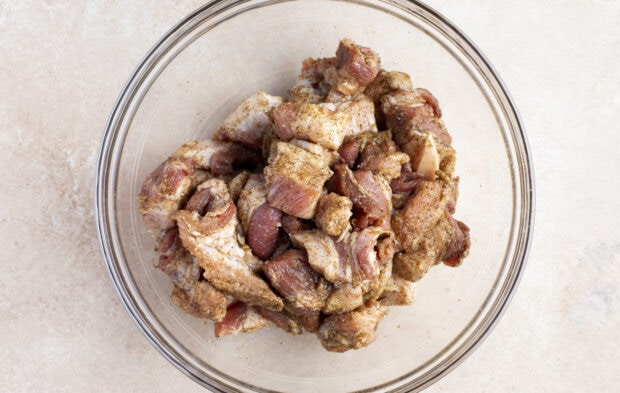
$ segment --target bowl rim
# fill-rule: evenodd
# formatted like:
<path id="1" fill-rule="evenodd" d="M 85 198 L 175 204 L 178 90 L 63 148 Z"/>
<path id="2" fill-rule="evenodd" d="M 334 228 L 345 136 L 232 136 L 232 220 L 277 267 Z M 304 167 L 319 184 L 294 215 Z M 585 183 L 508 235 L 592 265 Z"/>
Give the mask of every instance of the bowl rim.
<path id="1" fill-rule="evenodd" d="M 142 299 L 134 297 L 124 278 L 129 273 L 119 261 L 118 249 L 114 229 L 114 198 L 108 198 L 110 191 L 116 188 L 113 175 L 119 164 L 112 159 L 121 146 L 118 132 L 136 108 L 135 99 L 141 100 L 140 89 L 152 71 L 167 66 L 166 57 L 170 49 L 176 47 L 185 35 L 210 17 L 226 12 L 242 4 L 255 2 L 263 6 L 299 0 L 212 0 L 189 14 L 170 29 L 144 56 L 122 89 L 107 120 L 98 154 L 95 188 L 95 207 L 99 242 L 108 273 L 125 308 L 142 333 L 161 354 L 180 371 L 204 387 L 225 392 L 256 388 L 241 381 L 232 381 L 237 385 L 230 385 L 231 378 L 212 368 L 208 376 L 186 361 L 182 353 L 166 344 L 173 338 L 153 325 L 143 313 L 145 304 Z M 478 47 L 452 22 L 434 9 L 417 0 L 374 0 L 374 4 L 369 4 L 369 0 L 356 0 L 354 3 L 381 9 L 386 6 L 396 7 L 435 28 L 460 49 L 462 53 L 480 70 L 499 103 L 504 116 L 511 129 L 512 145 L 517 161 L 517 169 L 512 168 L 513 183 L 519 181 L 520 196 L 513 192 L 514 204 L 521 204 L 520 212 L 513 208 L 512 231 L 517 227 L 518 231 L 510 240 L 514 248 L 510 274 L 502 287 L 501 296 L 495 300 L 483 319 L 477 320 L 477 327 L 453 353 L 448 363 L 439 368 L 435 367 L 418 378 L 409 380 L 403 385 L 395 386 L 396 379 L 361 391 L 373 391 L 377 389 L 388 389 L 392 391 L 416 391 L 426 388 L 450 372 L 474 352 L 497 324 L 506 310 L 523 275 L 533 237 L 535 209 L 535 190 L 533 162 L 524 126 L 509 92 L 494 67 Z M 182 43 L 181 50 L 192 42 Z M 121 143 L 126 135 L 120 135 Z"/>

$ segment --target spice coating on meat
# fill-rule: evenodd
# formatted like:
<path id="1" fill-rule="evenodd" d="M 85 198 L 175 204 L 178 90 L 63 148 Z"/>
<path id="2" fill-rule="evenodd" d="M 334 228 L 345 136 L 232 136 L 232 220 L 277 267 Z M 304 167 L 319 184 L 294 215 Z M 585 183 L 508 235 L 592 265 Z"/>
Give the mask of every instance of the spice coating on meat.
<path id="1" fill-rule="evenodd" d="M 459 266 L 471 246 L 469 227 L 454 217 L 458 191 L 458 177 L 454 176 L 456 157 L 437 98 L 426 89 L 415 87 L 407 73 L 383 70 L 377 52 L 343 38 L 336 51 L 337 56 L 304 60 L 298 77 L 287 100 L 259 91 L 242 102 L 215 131 L 214 139 L 186 143 L 146 177 L 139 196 L 139 208 L 147 229 L 157 242 L 158 268 L 173 281 L 172 301 L 186 313 L 213 321 L 216 338 L 255 330 L 272 325 L 294 335 L 304 332 L 315 333 L 327 351 L 342 352 L 367 346 L 375 340 L 377 326 L 390 307 L 413 303 L 416 283 L 433 265 Z"/>
<path id="2" fill-rule="evenodd" d="M 353 216 L 352 225 L 356 228 L 363 228 L 369 226 L 382 226 L 389 229 L 391 212 L 392 208 L 391 203 L 391 190 L 385 179 L 374 176 L 371 171 L 365 170 L 352 171 L 344 164 L 338 164 L 334 166 L 335 175 L 330 181 L 330 190 L 347 197 L 353 202 Z"/>
<path id="3" fill-rule="evenodd" d="M 332 193 L 330 193 L 321 197 L 318 202 L 316 214 L 314 219 L 317 225 L 322 231 L 331 236 L 340 237 L 343 233 L 351 227 L 349 221 L 352 215 L 353 204 L 349 198 Z"/>
<path id="4" fill-rule="evenodd" d="M 215 134 L 216 138 L 223 140 L 228 140 L 240 143 L 250 148 L 257 149 L 261 148 L 265 130 L 272 124 L 270 117 L 272 110 L 284 101 L 281 97 L 272 96 L 261 91 L 259 91 L 244 101 L 227 117 Z"/>
<path id="5" fill-rule="evenodd" d="M 332 283 L 337 285 L 352 282 L 352 269 L 347 252 L 344 244 L 331 237 L 319 230 L 308 230 L 302 231 L 290 236 L 293 244 L 306 250 L 308 257 L 308 262 L 312 268 Z"/>
<path id="6" fill-rule="evenodd" d="M 451 216 L 450 209 L 456 203 L 457 195 L 457 183 L 447 183 L 441 180 L 431 182 L 426 180 L 418 184 L 416 194 L 410 198 L 404 208 L 397 212 L 393 218 L 394 231 L 401 249 L 394 258 L 394 272 L 404 278 L 411 281 L 417 281 L 426 273 L 431 266 L 444 260 L 450 251 L 449 257 L 460 259 L 466 255 L 469 246 L 468 231 L 464 230 Z M 457 236 L 460 238 L 455 241 L 461 245 L 456 246 L 453 241 Z M 453 252 L 455 248 L 460 250 Z M 461 230 L 458 234 L 457 229 Z"/>
<path id="7" fill-rule="evenodd" d="M 271 284 L 284 299 L 293 307 L 306 309 L 310 311 L 319 311 L 323 306 L 327 295 L 326 286 L 321 282 L 322 278 L 308 263 L 308 258 L 305 252 L 300 250 L 290 250 L 266 262 L 263 267 L 263 271 Z"/>
<path id="8" fill-rule="evenodd" d="M 152 236 L 158 239 L 168 230 L 175 226 L 172 214 L 178 210 L 195 187 L 207 177 L 206 173 L 197 169 L 194 161 L 188 158 L 169 158 L 155 169 L 145 180 L 138 198 L 139 202 L 139 210 L 142 215 L 146 226 Z"/>
<path id="9" fill-rule="evenodd" d="M 250 333 L 269 325 L 269 321 L 253 308 L 242 302 L 238 302 L 228 307 L 225 316 L 222 321 L 215 323 L 214 328 L 214 332 L 217 339 L 223 336 L 237 334 L 241 332 Z"/>
<path id="10" fill-rule="evenodd" d="M 392 275 L 390 279 L 389 279 L 385 288 L 378 300 L 382 304 L 386 306 L 394 306 L 409 305 L 414 302 L 416 294 L 416 283 L 404 279 L 396 275 Z"/>
<path id="11" fill-rule="evenodd" d="M 381 67 L 380 59 L 376 52 L 369 48 L 357 45 L 352 41 L 348 39 L 342 39 L 336 52 L 336 66 L 333 68 L 327 68 L 325 72 L 325 79 L 333 88 L 344 95 L 351 95 L 362 90 L 375 79 Z"/>
<path id="12" fill-rule="evenodd" d="M 376 331 L 378 324 L 388 310 L 388 308 L 378 303 L 373 303 L 358 309 L 347 313 L 334 315 L 325 319 L 320 328 L 318 334 L 322 344 L 328 351 L 339 352 L 343 352 L 352 349 L 358 349 L 369 345 L 376 340 Z"/>
<path id="13" fill-rule="evenodd" d="M 284 142 L 276 142 L 269 164 L 264 171 L 268 193 L 268 201 L 271 206 L 288 214 L 301 218 L 313 218 L 317 203 L 321 195 L 325 182 L 333 173 L 320 157 L 292 144 Z"/>

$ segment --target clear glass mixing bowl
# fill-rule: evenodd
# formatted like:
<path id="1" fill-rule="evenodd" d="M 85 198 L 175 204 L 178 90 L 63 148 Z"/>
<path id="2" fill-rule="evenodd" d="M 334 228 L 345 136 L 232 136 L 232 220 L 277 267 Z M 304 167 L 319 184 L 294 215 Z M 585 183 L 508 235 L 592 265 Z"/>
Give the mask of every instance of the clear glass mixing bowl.
<path id="1" fill-rule="evenodd" d="M 436 381 L 466 358 L 489 332 L 506 307 L 520 277 L 531 238 L 534 194 L 531 162 L 524 131 L 508 92 L 489 63 L 476 47 L 445 18 L 421 3 L 406 0 L 304 1 L 250 0 L 246 1 L 214 1 L 195 11 L 167 33 L 143 59 L 123 90 L 105 129 L 98 165 L 96 197 L 97 218 L 101 244 L 109 272 L 128 311 L 148 340 L 175 366 L 202 385 L 216 391 L 284 391 L 289 392 L 404 391 L 418 390 Z M 410 72 L 415 86 L 426 87 L 438 97 L 457 152 L 457 172 L 461 177 L 457 217 L 471 226 L 472 252 L 460 268 L 437 266 L 419 283 L 416 302 L 411 306 L 392 309 L 380 325 L 376 342 L 367 348 L 340 354 L 326 352 L 314 335 L 291 336 L 278 329 L 264 329 L 256 333 L 215 339 L 210 322 L 188 316 L 170 302 L 171 282 L 153 266 L 157 259 L 152 239 L 148 236 L 137 210 L 137 195 L 144 177 L 182 143 L 208 137 L 226 115 L 242 100 L 259 89 L 283 96 L 296 78 L 302 58 L 330 56 L 343 36 L 379 51 L 386 69 Z"/>

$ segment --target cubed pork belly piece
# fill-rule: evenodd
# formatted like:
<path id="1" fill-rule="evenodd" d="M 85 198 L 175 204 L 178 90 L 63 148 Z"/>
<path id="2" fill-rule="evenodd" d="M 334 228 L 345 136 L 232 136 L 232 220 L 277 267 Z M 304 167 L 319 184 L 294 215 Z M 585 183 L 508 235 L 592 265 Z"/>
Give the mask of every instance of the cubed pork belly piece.
<path id="1" fill-rule="evenodd" d="M 294 86 L 289 90 L 289 101 L 292 103 L 319 103 L 324 101 L 331 88 L 331 86 L 325 82 L 325 70 L 328 68 L 334 68 L 336 63 L 336 57 L 324 58 L 315 59 L 309 58 L 303 61 L 301 71 Z"/>
<path id="2" fill-rule="evenodd" d="M 369 302 L 369 304 L 348 313 L 333 315 L 326 318 L 321 325 L 318 335 L 324 348 L 332 352 L 344 352 L 351 349 L 357 349 L 368 346 L 375 341 L 378 324 L 388 311 L 388 308 L 376 302 Z"/>
<path id="3" fill-rule="evenodd" d="M 409 163 L 410 159 L 409 155 L 398 150 L 397 146 L 392 139 L 391 131 L 387 131 L 361 134 L 358 138 L 360 146 L 360 153 L 357 166 L 357 169 L 366 170 L 370 170 L 373 174 L 380 175 L 389 182 L 394 179 L 399 177 L 401 173 L 403 165 Z"/>
<path id="4" fill-rule="evenodd" d="M 336 65 L 332 68 L 327 68 L 324 72 L 326 81 L 334 89 L 346 96 L 354 94 L 361 91 L 376 78 L 381 68 L 381 63 L 380 58 L 376 52 L 369 48 L 355 44 L 351 39 L 344 39 L 340 41 L 336 54 Z"/>
<path id="5" fill-rule="evenodd" d="M 171 296 L 173 303 L 187 313 L 196 317 L 209 319 L 217 322 L 222 321 L 226 313 L 227 306 L 231 303 L 232 297 L 225 294 L 214 287 L 206 281 L 197 281 L 190 289 L 185 290 L 175 286 Z"/>
<path id="6" fill-rule="evenodd" d="M 293 235 L 301 231 L 314 229 L 317 227 L 313 221 L 301 219 L 287 214 L 284 214 L 282 218 L 282 228 L 287 235 Z"/>
<path id="7" fill-rule="evenodd" d="M 272 123 L 270 116 L 272 110 L 284 101 L 281 97 L 272 96 L 262 91 L 258 91 L 253 95 L 242 102 L 231 114 L 227 116 L 223 123 L 215 133 L 215 137 L 221 140 L 227 140 L 240 143 L 252 149 L 258 150 L 262 147 L 262 143 L 265 131 Z"/>
<path id="8" fill-rule="evenodd" d="M 297 323 L 302 326 L 304 330 L 310 333 L 316 333 L 319 329 L 321 318 L 321 312 L 319 311 L 308 310 L 308 309 L 299 307 L 295 307 L 291 305 L 287 302 L 285 302 L 284 307 L 284 313 L 291 318 Z"/>
<path id="9" fill-rule="evenodd" d="M 321 103 L 317 104 L 305 103 L 297 104 L 285 103 L 274 110 L 274 133 L 281 139 L 286 141 L 294 138 L 306 140 L 317 143 L 327 148 L 335 150 L 340 146 L 351 124 L 352 118 L 350 113 L 345 111 L 339 111 L 337 105 L 330 103 Z"/>
<path id="10" fill-rule="evenodd" d="M 296 217 L 308 219 L 314 216 L 317 203 L 322 193 L 324 183 L 330 178 L 333 173 L 325 163 L 321 157 L 311 153 L 304 149 L 285 142 L 276 142 L 269 164 L 264 171 L 268 193 L 268 201 L 271 206 L 279 210 Z"/>
<path id="11" fill-rule="evenodd" d="M 470 236 L 469 234 L 470 230 L 468 226 L 462 222 L 455 219 L 450 213 L 448 219 L 454 231 L 454 234 L 443 256 L 443 263 L 449 266 L 454 267 L 459 266 L 464 257 L 468 255 L 470 247 Z"/>
<path id="12" fill-rule="evenodd" d="M 242 225 L 243 232 L 247 233 L 251 218 L 257 208 L 267 202 L 267 188 L 266 188 L 264 176 L 260 174 L 251 174 L 239 194 L 236 206 L 237 206 L 238 215 Z"/>
<path id="13" fill-rule="evenodd" d="M 237 203 L 238 214 L 245 234 L 246 242 L 256 256 L 263 260 L 269 259 L 278 244 L 279 234 L 279 229 L 281 225 L 282 212 L 270 206 L 267 202 L 267 190 L 265 185 L 264 176 L 257 174 L 252 174 L 249 178 L 239 196 Z"/>
<path id="14" fill-rule="evenodd" d="M 336 109 L 340 112 L 348 114 L 351 119 L 346 132 L 346 136 L 352 136 L 367 132 L 377 132 L 378 130 L 375 118 L 375 106 L 371 99 L 362 93 L 357 93 L 352 97 L 336 104 Z"/>
<path id="15" fill-rule="evenodd" d="M 352 231 L 346 241 L 353 261 L 353 274 L 359 278 L 355 281 L 373 280 L 379 276 L 381 268 L 392 256 L 389 252 L 390 243 L 393 243 L 393 232 L 381 227 L 367 227 L 359 231 Z M 378 255 L 380 251 L 385 253 Z M 383 244 L 384 240 L 387 243 Z M 380 248 L 382 246 L 387 248 Z"/>
<path id="16" fill-rule="evenodd" d="M 183 289 L 188 289 L 201 278 L 201 269 L 196 259 L 183 246 L 179 236 L 178 228 L 174 227 L 164 235 L 158 245 L 157 250 L 159 254 L 159 259 L 157 267 L 169 276 L 173 284 Z"/>
<path id="17" fill-rule="evenodd" d="M 202 215 L 198 211 L 180 210 L 174 216 L 178 224 L 180 237 L 184 245 L 198 260 L 200 265 L 204 270 L 203 277 L 216 288 L 250 305 L 258 305 L 268 309 L 279 311 L 283 306 L 282 299 L 275 295 L 264 281 L 254 273 L 252 267 L 257 263 L 257 259 L 245 244 L 240 244 L 237 234 L 238 219 L 235 206 L 230 197 L 225 182 L 219 179 L 210 179 L 201 184 L 196 191 L 200 192 L 205 189 L 209 190 L 210 200 Z"/>
<path id="18" fill-rule="evenodd" d="M 228 307 L 225 316 L 223 320 L 214 324 L 214 332 L 216 337 L 219 338 L 228 335 L 235 335 L 239 333 L 251 333 L 269 325 L 270 324 L 269 320 L 264 317 L 253 308 L 242 302 L 236 302 Z"/>
<path id="19" fill-rule="evenodd" d="M 394 273 L 410 281 L 417 281 L 427 272 L 430 267 L 448 258 L 453 263 L 463 258 L 467 253 L 469 245 L 468 231 L 451 217 L 451 210 L 456 203 L 458 182 L 435 181 L 424 181 L 418 184 L 416 193 L 407 202 L 404 208 L 394 214 L 393 221 L 393 229 L 400 246 L 400 250 L 394 257 Z"/>
<path id="20" fill-rule="evenodd" d="M 314 219 L 319 229 L 331 236 L 339 237 L 350 228 L 349 220 L 352 215 L 353 204 L 349 198 L 334 193 L 330 193 L 321 197 L 318 202 L 316 214 Z"/>
<path id="21" fill-rule="evenodd" d="M 416 293 L 416 283 L 404 279 L 396 275 L 392 275 L 388 281 L 387 284 L 378 300 L 382 304 L 386 306 L 394 306 L 409 305 L 414 302 Z"/>
<path id="22" fill-rule="evenodd" d="M 142 215 L 146 227 L 154 238 L 159 241 L 166 232 L 175 227 L 175 222 L 172 216 L 186 200 L 195 187 L 209 176 L 205 171 L 199 169 L 192 159 L 186 158 L 169 158 L 148 175 L 143 184 L 138 198 L 139 204 L 139 211 Z"/>
<path id="23" fill-rule="evenodd" d="M 267 261 L 263 267 L 263 272 L 268 279 L 272 286 L 286 301 L 294 307 L 306 309 L 312 311 L 319 311 L 323 306 L 328 293 L 328 287 L 321 277 L 308 263 L 308 258 L 305 251 L 292 249 L 278 256 Z"/>
<path id="24" fill-rule="evenodd" d="M 393 232 L 380 227 L 368 227 L 358 231 L 352 232 L 348 240 L 348 248 L 351 256 L 353 269 L 353 284 L 360 283 L 362 287 L 362 292 L 365 300 L 374 300 L 380 296 L 384 289 L 392 273 L 392 259 L 395 252 L 395 238 Z"/>
<path id="25" fill-rule="evenodd" d="M 159 262 L 157 267 L 167 274 L 175 286 L 171 297 L 173 302 L 187 313 L 199 317 L 218 321 L 223 318 L 231 298 L 202 279 L 202 271 L 197 260 L 184 248 L 179 237 L 177 227 L 167 232 L 160 242 L 158 248 L 160 255 Z"/>
<path id="26" fill-rule="evenodd" d="M 291 240 L 296 247 L 303 248 L 307 253 L 309 265 L 317 272 L 330 282 L 337 285 L 352 282 L 352 269 L 349 255 L 345 244 L 319 230 L 308 230 L 304 231 L 300 231 L 290 236 Z"/>
<path id="27" fill-rule="evenodd" d="M 345 284 L 341 286 L 334 288 L 327 299 L 323 308 L 322 312 L 326 314 L 339 314 L 349 312 L 361 307 L 364 303 L 364 298 L 361 285 L 354 286 L 351 284 Z"/>
<path id="28" fill-rule="evenodd" d="M 253 169 L 262 164 L 262 157 L 260 153 L 236 143 L 213 140 L 203 140 L 201 141 L 195 141 L 182 145 L 173 155 L 172 157 L 189 158 L 195 163 L 197 167 L 210 171 L 213 176 L 231 175 L 238 169 L 246 168 Z"/>
<path id="29" fill-rule="evenodd" d="M 228 183 L 228 187 L 231 198 L 233 202 L 237 203 L 241 191 L 245 186 L 251 175 L 250 171 L 243 170 L 231 178 L 231 179 Z"/>
<path id="30" fill-rule="evenodd" d="M 335 151 L 324 147 L 319 144 L 308 141 L 301 139 L 291 139 L 288 143 L 301 148 L 312 154 L 313 154 L 319 157 L 323 163 L 329 167 L 338 162 L 340 162 L 338 153 Z"/>
<path id="31" fill-rule="evenodd" d="M 407 130 L 412 128 L 419 131 L 432 133 L 436 137 L 438 141 L 449 146 L 452 140 L 441 119 L 441 113 L 436 99 L 426 89 L 416 89 L 412 91 L 397 91 L 383 95 L 380 100 L 381 102 L 381 110 L 385 114 L 387 122 L 387 126 L 393 131 L 396 139 L 400 138 L 396 131 Z"/>
<path id="32" fill-rule="evenodd" d="M 396 71 L 389 71 L 381 69 L 375 79 L 365 88 L 364 92 L 375 104 L 379 104 L 381 97 L 385 94 L 397 91 L 413 91 L 413 85 L 410 77 L 407 73 Z"/>
<path id="33" fill-rule="evenodd" d="M 346 164 L 336 164 L 334 167 L 334 175 L 330 180 L 328 186 L 328 190 L 347 197 L 353 202 L 353 215 L 352 224 L 354 228 L 364 228 L 368 226 L 379 226 L 389 229 L 392 209 L 391 202 L 391 190 L 389 185 L 383 177 L 375 175 L 369 170 L 361 170 L 351 171 Z"/>
<path id="34" fill-rule="evenodd" d="M 381 99 L 381 108 L 387 119 L 387 124 L 392 130 L 395 141 L 403 151 L 410 156 L 413 170 L 424 174 L 427 181 L 436 179 L 435 172 L 438 169 L 450 176 L 454 173 L 454 168 L 456 159 L 454 150 L 451 146 L 451 137 L 447 131 L 441 117 L 441 113 L 436 99 L 426 89 L 415 89 L 414 91 L 406 92 L 400 91 L 384 95 Z"/>

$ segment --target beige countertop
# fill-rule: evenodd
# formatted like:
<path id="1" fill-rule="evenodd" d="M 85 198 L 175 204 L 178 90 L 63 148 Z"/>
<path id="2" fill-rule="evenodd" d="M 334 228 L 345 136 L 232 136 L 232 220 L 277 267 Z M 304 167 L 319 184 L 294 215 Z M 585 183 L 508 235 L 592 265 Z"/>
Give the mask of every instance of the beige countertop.
<path id="1" fill-rule="evenodd" d="M 202 3 L 198 0 L 128 1 L 0 1 L 0 237 L 2 241 L 0 276 L 0 392 L 177 392 L 198 392 L 204 390 L 168 363 L 143 337 L 122 306 L 105 269 L 97 238 L 94 213 L 94 181 L 99 142 L 109 113 L 120 90 L 139 60 L 159 37 L 177 21 Z M 431 392 L 531 392 L 550 391 L 617 392 L 620 367 L 620 236 L 616 209 L 619 205 L 620 186 L 618 145 L 620 141 L 620 2 L 611 0 L 589 1 L 484 1 L 433 0 L 428 3 L 456 23 L 486 54 L 508 86 L 524 120 L 534 157 L 537 191 L 536 231 L 527 268 L 511 305 L 491 335 L 463 364 L 427 391 Z"/>

